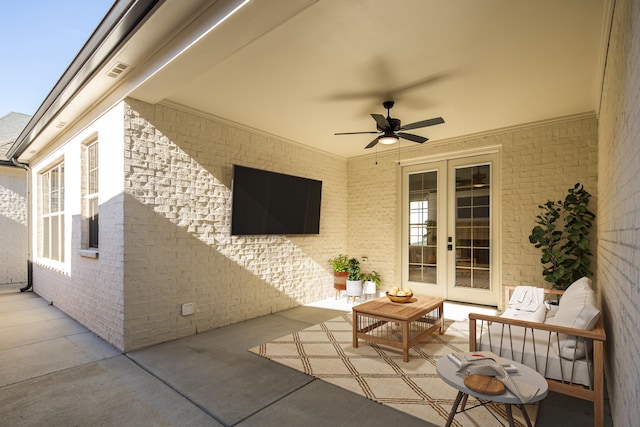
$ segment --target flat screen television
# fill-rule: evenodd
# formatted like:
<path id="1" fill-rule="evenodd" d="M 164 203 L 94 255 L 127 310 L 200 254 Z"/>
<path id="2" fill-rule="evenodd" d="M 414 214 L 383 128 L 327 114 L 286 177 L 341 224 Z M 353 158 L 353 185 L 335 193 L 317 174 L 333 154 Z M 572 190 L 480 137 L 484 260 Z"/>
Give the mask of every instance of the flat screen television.
<path id="1" fill-rule="evenodd" d="M 233 165 L 231 228 L 231 235 L 286 235 L 319 234 L 322 181 L 289 175 L 237 165 Z"/>

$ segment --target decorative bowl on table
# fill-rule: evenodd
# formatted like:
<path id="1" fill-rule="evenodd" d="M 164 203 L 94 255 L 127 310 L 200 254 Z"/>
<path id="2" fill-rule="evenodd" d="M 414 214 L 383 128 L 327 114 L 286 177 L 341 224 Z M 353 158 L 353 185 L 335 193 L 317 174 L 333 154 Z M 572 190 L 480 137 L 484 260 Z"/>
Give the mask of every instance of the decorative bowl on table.
<path id="1" fill-rule="evenodd" d="M 399 289 L 395 287 L 390 290 L 386 292 L 387 298 L 393 302 L 402 303 L 406 303 L 410 301 L 413 296 L 412 290 L 410 289 L 399 290 Z"/>

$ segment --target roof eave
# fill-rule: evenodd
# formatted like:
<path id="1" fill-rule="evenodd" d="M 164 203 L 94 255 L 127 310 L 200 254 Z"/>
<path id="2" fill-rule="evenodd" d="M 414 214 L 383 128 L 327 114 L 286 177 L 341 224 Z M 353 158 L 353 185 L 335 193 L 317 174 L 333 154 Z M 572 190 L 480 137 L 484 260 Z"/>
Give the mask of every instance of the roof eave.
<path id="1" fill-rule="evenodd" d="M 139 28 L 141 23 L 147 16 L 151 15 L 164 0 L 117 0 L 61 77 L 17 138 L 15 142 L 7 152 L 7 157 L 12 166 L 11 159 L 18 159 L 38 136 L 55 118 L 58 114 L 67 104 L 85 85 L 105 63 Z"/>

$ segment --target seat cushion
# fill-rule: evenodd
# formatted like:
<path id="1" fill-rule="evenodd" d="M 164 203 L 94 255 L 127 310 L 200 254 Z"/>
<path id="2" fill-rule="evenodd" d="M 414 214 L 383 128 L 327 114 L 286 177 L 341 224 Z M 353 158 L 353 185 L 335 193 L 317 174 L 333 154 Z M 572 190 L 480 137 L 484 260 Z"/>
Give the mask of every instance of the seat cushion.
<path id="1" fill-rule="evenodd" d="M 549 319 L 549 323 L 562 326 L 585 330 L 591 330 L 595 325 L 601 312 L 597 309 L 597 303 L 595 294 L 591 288 L 591 279 L 584 277 L 570 285 L 562 296 L 560 300 L 558 309 L 553 317 Z"/>
<path id="2" fill-rule="evenodd" d="M 591 288 L 591 279 L 584 277 L 571 284 L 562 296 L 560 300 L 558 309 L 553 317 L 548 318 L 545 323 L 554 325 L 567 327 L 584 330 L 592 330 L 599 318 L 600 312 L 597 307 L 597 303 L 595 294 Z M 584 340 L 569 336 L 564 336 L 560 344 L 560 356 L 567 359 L 579 359 L 585 356 L 587 349 L 584 344 Z"/>
<path id="3" fill-rule="evenodd" d="M 584 358 L 573 361 L 559 356 L 556 345 L 557 340 L 554 334 L 551 340 L 552 350 L 548 351 L 549 341 L 549 334 L 538 330 L 534 332 L 529 327 L 526 332 L 524 328 L 516 326 L 507 327 L 499 322 L 492 322 L 490 326 L 484 324 L 478 343 L 478 350 L 493 352 L 501 357 L 525 364 L 547 378 L 555 379 L 561 381 L 588 386 L 592 386 L 590 361 Z"/>
<path id="4" fill-rule="evenodd" d="M 590 298 L 590 302 L 596 304 L 595 295 L 591 287 L 592 283 L 591 279 L 587 277 L 582 277 L 571 284 L 564 292 L 560 300 L 559 305 L 560 307 L 573 305 L 580 302 L 586 298 Z"/>

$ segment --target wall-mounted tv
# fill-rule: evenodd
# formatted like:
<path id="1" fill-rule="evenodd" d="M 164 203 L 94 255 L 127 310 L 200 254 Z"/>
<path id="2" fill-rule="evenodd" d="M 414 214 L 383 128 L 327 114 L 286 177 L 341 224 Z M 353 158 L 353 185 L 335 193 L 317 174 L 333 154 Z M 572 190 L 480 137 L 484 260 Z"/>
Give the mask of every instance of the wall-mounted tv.
<path id="1" fill-rule="evenodd" d="M 237 165 L 233 165 L 231 228 L 231 235 L 284 235 L 319 234 L 322 181 L 289 175 Z"/>

